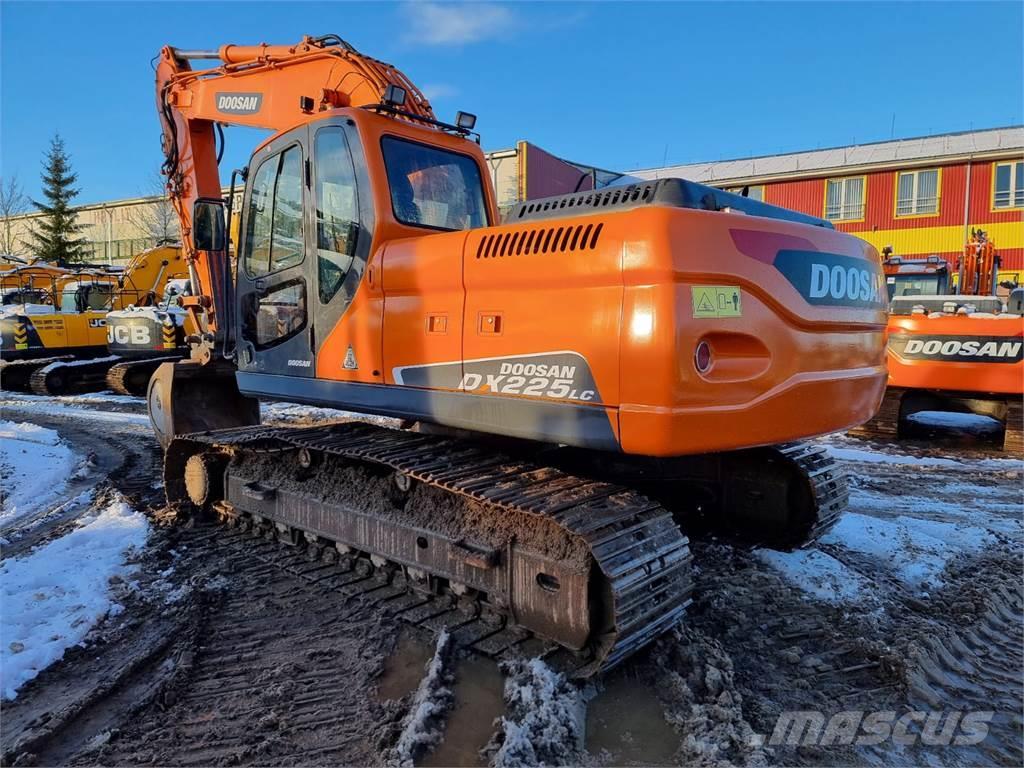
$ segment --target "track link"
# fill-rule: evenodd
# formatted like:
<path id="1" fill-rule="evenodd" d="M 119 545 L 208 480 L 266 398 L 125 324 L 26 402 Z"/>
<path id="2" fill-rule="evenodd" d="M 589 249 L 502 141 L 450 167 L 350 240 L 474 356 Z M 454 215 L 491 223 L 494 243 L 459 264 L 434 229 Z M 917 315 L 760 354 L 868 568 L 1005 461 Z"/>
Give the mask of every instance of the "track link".
<path id="1" fill-rule="evenodd" d="M 135 360 L 127 360 L 113 365 L 106 374 L 105 384 L 108 388 L 119 394 L 133 396 L 146 396 L 149 378 L 163 362 L 173 362 L 182 358 L 179 354 L 154 358 Z"/>
<path id="2" fill-rule="evenodd" d="M 53 396 L 98 391 L 105 389 L 105 378 L 110 367 L 121 359 L 115 356 L 86 360 L 61 360 L 52 362 L 33 371 L 29 380 L 29 387 L 34 394 L 45 396 Z"/>
<path id="3" fill-rule="evenodd" d="M 896 387 L 887 387 L 881 404 L 878 411 L 868 422 L 849 430 L 849 434 L 861 438 L 887 440 L 895 440 L 899 438 L 901 405 L 905 389 Z"/>
<path id="4" fill-rule="evenodd" d="M 793 547 L 804 548 L 814 545 L 835 526 L 848 504 L 849 491 L 846 473 L 840 469 L 824 447 L 806 443 L 789 443 L 778 447 L 780 454 L 795 465 L 796 469 L 806 478 L 809 485 L 814 513 L 813 521 L 800 540 L 794 541 Z"/>
<path id="5" fill-rule="evenodd" d="M 240 456 L 304 451 L 307 462 L 321 456 L 337 458 L 379 471 L 383 468 L 457 498 L 483 506 L 490 525 L 541 524 L 561 533 L 566 548 L 581 543 L 591 559 L 590 575 L 569 584 L 544 584 L 538 571 L 537 586 L 561 593 L 565 611 L 580 611 L 591 632 L 582 651 L 562 654 L 567 673 L 584 678 L 616 665 L 680 621 L 692 598 L 691 559 L 688 543 L 665 508 L 633 490 L 513 459 L 461 440 L 353 423 L 301 428 L 259 426 L 188 435 L 172 442 L 165 461 L 165 482 L 170 502 L 187 499 L 184 477 L 192 457 Z M 332 542 L 342 552 L 333 575 L 359 582 L 381 577 L 389 591 L 401 617 L 426 627 L 465 630 L 462 644 L 489 654 L 525 644 L 534 634 L 576 648 L 565 629 L 580 617 L 543 615 L 544 594 L 516 603 L 516 597 L 528 592 L 522 583 L 535 561 L 516 557 L 514 533 L 504 547 L 484 552 L 473 542 L 453 544 L 467 549 L 467 563 L 508 580 L 508 589 L 485 594 L 459 585 L 445 568 L 425 591 L 421 561 L 387 552 L 359 549 L 359 542 L 337 538 Z M 305 528 L 264 502 L 277 494 L 277 488 L 233 478 L 230 464 L 224 477 L 231 502 L 218 504 L 219 511 L 243 527 L 255 527 L 271 538 L 293 543 L 312 542 L 314 554 L 325 541 L 323 527 L 342 517 L 359 518 L 357 528 L 383 527 L 385 539 L 401 539 L 403 530 L 362 511 L 349 515 L 329 513 L 327 523 L 313 511 L 307 519 L 318 524 Z M 319 573 L 325 563 L 311 564 L 307 555 L 296 549 L 296 566 Z M 550 570 L 568 579 L 574 576 L 551 559 Z M 322 490 L 319 502 L 300 501 L 308 507 L 325 508 Z M 348 556 L 351 545 L 363 555 L 355 559 Z M 431 553 L 446 543 L 430 540 Z M 539 643 L 557 656 L 554 645 Z M 426 539 L 415 539 L 426 550 Z"/>
<path id="6" fill-rule="evenodd" d="M 30 381 L 33 374 L 38 370 L 52 363 L 73 360 L 71 355 L 33 359 L 15 360 L 0 360 L 0 389 L 11 391 L 30 391 Z"/>

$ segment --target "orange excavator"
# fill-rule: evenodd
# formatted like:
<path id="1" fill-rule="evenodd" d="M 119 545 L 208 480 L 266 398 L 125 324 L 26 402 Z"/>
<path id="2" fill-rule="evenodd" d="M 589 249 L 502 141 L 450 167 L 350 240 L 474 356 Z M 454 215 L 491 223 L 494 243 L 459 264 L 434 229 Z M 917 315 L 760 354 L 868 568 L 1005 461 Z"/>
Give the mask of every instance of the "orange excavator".
<path id="1" fill-rule="evenodd" d="M 857 435 L 893 439 L 908 433 L 912 415 L 924 411 L 948 411 L 979 414 L 1000 420 L 1004 425 L 1003 449 L 1018 453 L 1024 452 L 1024 288 L 1013 289 L 1006 303 L 996 295 L 999 258 L 993 241 L 982 231 L 973 229 L 956 266 L 957 282 L 953 286 L 948 263 L 933 256 L 924 260 L 905 260 L 887 255 L 884 266 L 892 300 L 888 332 L 888 385 L 883 403 L 875 418 L 853 431 Z"/>
<path id="2" fill-rule="evenodd" d="M 499 656 L 536 640 L 580 678 L 613 666 L 682 620 L 692 589 L 688 532 L 707 531 L 782 549 L 805 546 L 832 526 L 847 501 L 845 480 L 823 448 L 797 441 L 864 423 L 876 410 L 884 389 L 885 282 L 876 250 L 818 219 L 675 178 L 522 202 L 500 223 L 472 114 L 443 123 L 406 75 L 330 34 L 291 45 L 224 46 L 215 51 L 161 50 L 156 79 L 168 188 L 181 222 L 192 291 L 180 301 L 194 319 L 190 359 L 160 366 L 149 383 L 148 414 L 164 449 L 168 502 L 294 549 L 299 567 L 373 592 L 391 614 L 433 629 L 446 626 L 461 645 Z M 254 126 L 277 131 L 256 149 L 246 170 L 235 273 L 231 268 L 217 163 L 224 125 Z M 284 427 L 259 425 L 258 397 L 339 408 L 398 419 L 402 429 L 360 422 Z"/>

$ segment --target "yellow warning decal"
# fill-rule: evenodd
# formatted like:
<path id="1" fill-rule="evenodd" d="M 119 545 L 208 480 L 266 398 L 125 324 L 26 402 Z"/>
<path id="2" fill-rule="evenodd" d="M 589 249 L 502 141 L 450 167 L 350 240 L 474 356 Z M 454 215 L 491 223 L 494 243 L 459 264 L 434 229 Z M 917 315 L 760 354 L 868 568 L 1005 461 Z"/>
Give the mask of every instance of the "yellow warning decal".
<path id="1" fill-rule="evenodd" d="M 693 318 L 719 318 L 742 317 L 741 288 L 737 286 L 702 286 L 691 286 Z"/>

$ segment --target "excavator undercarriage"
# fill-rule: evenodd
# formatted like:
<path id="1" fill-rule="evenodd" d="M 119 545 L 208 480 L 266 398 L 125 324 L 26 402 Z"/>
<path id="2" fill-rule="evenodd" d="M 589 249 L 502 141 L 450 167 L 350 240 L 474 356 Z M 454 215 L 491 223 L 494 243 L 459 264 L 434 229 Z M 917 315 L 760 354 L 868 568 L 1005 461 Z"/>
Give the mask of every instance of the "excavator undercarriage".
<path id="1" fill-rule="evenodd" d="M 486 443 L 353 422 L 303 428 L 252 426 L 186 435 L 173 440 L 166 453 L 165 480 L 169 501 L 215 514 L 227 524 L 305 551 L 313 567 L 363 580 L 373 576 L 395 591 L 396 616 L 421 604 L 425 598 L 449 600 L 478 632 L 511 631 L 522 640 L 533 636 L 571 651 L 570 673 L 586 678 L 621 661 L 680 620 L 691 598 L 692 583 L 690 547 L 676 520 L 700 498 L 715 531 L 745 533 L 773 530 L 772 543 L 801 547 L 820 537 L 835 521 L 845 503 L 845 480 L 820 448 L 796 444 L 768 450 L 773 456 L 728 455 L 689 466 L 689 477 L 666 478 L 654 472 L 642 484 L 651 496 L 618 481 L 637 467 L 622 470 L 591 464 L 589 473 L 571 474 L 556 465 L 580 466 L 584 458 L 552 447 L 538 464 L 515 453 L 498 453 Z M 712 508 L 717 502 L 739 517 L 715 523 Z M 613 481 L 595 479 L 599 474 L 615 476 Z"/>

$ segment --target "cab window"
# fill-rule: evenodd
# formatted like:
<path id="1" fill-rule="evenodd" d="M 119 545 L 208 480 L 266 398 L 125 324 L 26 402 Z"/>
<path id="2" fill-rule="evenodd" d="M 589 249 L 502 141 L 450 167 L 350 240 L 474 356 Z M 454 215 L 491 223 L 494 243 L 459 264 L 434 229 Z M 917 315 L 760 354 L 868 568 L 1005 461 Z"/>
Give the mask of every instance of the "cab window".
<path id="1" fill-rule="evenodd" d="M 305 281 L 300 278 L 282 283 L 264 292 L 247 294 L 243 301 L 243 336 L 254 344 L 257 349 L 266 349 L 293 337 L 305 328 L 307 318 Z"/>
<path id="2" fill-rule="evenodd" d="M 390 189 L 394 214 L 398 221 L 406 224 L 444 230 L 459 230 L 487 226 L 485 200 L 478 165 L 471 157 L 435 147 L 393 137 L 384 137 L 381 143 Z"/>
<path id="3" fill-rule="evenodd" d="M 257 171 L 251 188 L 246 239 L 245 268 L 250 275 L 257 276 L 279 271 L 301 263 L 304 253 L 302 205 L 302 163 L 301 148 L 294 146 L 264 161 Z"/>
<path id="4" fill-rule="evenodd" d="M 334 126 L 321 129 L 317 132 L 314 143 L 318 292 L 321 303 L 328 303 L 339 290 L 352 263 L 359 231 L 358 201 L 354 169 L 350 150 L 342 128 Z"/>

